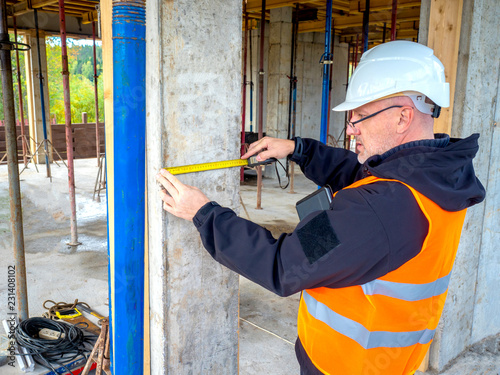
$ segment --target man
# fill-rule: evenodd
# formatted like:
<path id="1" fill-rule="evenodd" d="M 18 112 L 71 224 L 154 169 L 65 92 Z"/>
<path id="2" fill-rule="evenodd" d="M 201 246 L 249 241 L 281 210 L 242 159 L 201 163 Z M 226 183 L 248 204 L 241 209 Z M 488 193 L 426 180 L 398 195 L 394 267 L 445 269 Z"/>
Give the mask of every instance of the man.
<path id="1" fill-rule="evenodd" d="M 484 199 L 484 188 L 475 176 L 472 160 L 478 149 L 477 134 L 464 139 L 451 139 L 445 134 L 433 134 L 433 118 L 438 116 L 440 108 L 449 106 L 449 88 L 445 80 L 443 67 L 430 48 L 412 42 L 396 41 L 377 46 L 364 54 L 350 81 L 345 102 L 333 109 L 339 111 L 352 110 L 352 116 L 346 127 L 347 134 L 355 136 L 357 154 L 343 149 L 332 148 L 311 139 L 287 140 L 264 138 L 252 144 L 243 158 L 259 153 L 258 159 L 287 157 L 299 164 L 306 177 L 322 186 L 329 184 L 336 193 L 329 210 L 313 212 L 302 220 L 294 231 L 274 239 L 266 229 L 239 217 L 231 210 L 211 201 L 198 189 L 185 185 L 166 171 L 157 176 L 167 191 L 162 193 L 165 211 L 194 222 L 208 252 L 220 263 L 281 296 L 287 296 L 302 290 L 298 319 L 297 357 L 303 374 L 413 374 L 420 364 L 431 342 L 443 308 L 466 209 Z"/>

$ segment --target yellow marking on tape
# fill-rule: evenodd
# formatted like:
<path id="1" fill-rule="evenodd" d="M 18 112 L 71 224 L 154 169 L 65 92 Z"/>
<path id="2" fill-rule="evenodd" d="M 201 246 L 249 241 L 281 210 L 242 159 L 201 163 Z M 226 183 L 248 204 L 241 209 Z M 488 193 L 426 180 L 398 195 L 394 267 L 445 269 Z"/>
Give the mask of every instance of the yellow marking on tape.
<path id="1" fill-rule="evenodd" d="M 174 167 L 164 168 L 165 169 L 174 175 L 181 174 L 198 172 L 203 171 L 221 169 L 225 168 L 247 166 L 248 164 L 248 160 L 240 159 L 235 159 L 233 160 L 221 161 L 217 162 L 205 163 Z"/>

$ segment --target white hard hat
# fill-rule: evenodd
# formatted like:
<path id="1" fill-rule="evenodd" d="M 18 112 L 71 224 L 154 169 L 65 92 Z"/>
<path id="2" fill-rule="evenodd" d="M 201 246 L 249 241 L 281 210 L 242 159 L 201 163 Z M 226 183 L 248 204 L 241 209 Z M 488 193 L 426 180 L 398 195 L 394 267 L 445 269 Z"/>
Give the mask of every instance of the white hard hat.
<path id="1" fill-rule="evenodd" d="M 421 112 L 431 114 L 437 114 L 439 107 L 449 107 L 449 84 L 445 82 L 444 67 L 438 58 L 433 54 L 433 50 L 423 45 L 408 41 L 393 41 L 376 46 L 364 53 L 349 82 L 345 101 L 332 109 L 336 111 L 345 111 L 354 109 L 370 102 L 382 99 L 399 93 L 410 97 Z"/>

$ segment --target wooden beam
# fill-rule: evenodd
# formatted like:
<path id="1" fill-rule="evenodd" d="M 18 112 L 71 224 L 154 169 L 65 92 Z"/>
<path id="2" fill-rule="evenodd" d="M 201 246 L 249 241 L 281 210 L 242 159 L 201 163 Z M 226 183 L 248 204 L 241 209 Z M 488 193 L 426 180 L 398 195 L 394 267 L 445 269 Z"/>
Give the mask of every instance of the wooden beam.
<path id="1" fill-rule="evenodd" d="M 98 20 L 98 15 L 97 11 L 91 11 L 93 12 L 88 12 L 83 14 L 82 17 L 82 23 L 84 24 L 88 24 Z"/>
<path id="2" fill-rule="evenodd" d="M 294 1 L 286 0 L 266 0 L 266 10 L 288 6 L 292 7 L 296 4 L 301 4 L 310 2 L 307 0 L 298 0 Z M 260 12 L 262 8 L 262 0 L 249 0 L 247 3 L 247 12 L 253 12 L 258 11 Z"/>
<path id="3" fill-rule="evenodd" d="M 416 38 L 418 35 L 418 30 L 409 29 L 401 30 L 403 29 L 398 29 L 397 35 L 397 39 L 403 39 Z M 383 38 L 383 32 L 380 30 L 376 30 L 374 31 L 370 31 L 369 34 L 369 41 L 376 40 L 382 40 Z M 345 38 L 356 37 L 356 33 L 355 33 L 351 33 L 347 34 L 342 33 L 340 37 Z M 386 40 L 388 40 L 389 31 L 387 31 Z M 361 32 L 358 32 L 357 34 L 361 35 Z"/>
<path id="4" fill-rule="evenodd" d="M 31 8 L 41 8 L 46 6 L 58 4 L 58 1 L 56 0 L 31 0 Z"/>
<path id="5" fill-rule="evenodd" d="M 76 12 L 81 15 L 82 14 L 86 12 L 87 12 L 94 10 L 90 8 L 83 8 L 79 6 L 67 6 L 65 3 L 65 12 L 68 13 L 72 12 Z M 50 10 L 55 10 L 59 11 L 59 7 L 56 5 L 52 5 L 54 6 L 47 6 L 42 9 L 43 10 L 52 9 Z"/>
<path id="6" fill-rule="evenodd" d="M 429 24 L 428 46 L 434 50 L 434 53 L 444 65 L 446 80 L 450 85 L 450 104 L 449 108 L 442 108 L 441 115 L 434 123 L 434 128 L 435 132 L 450 134 L 452 125 L 452 117 L 458 58 L 458 53 L 463 5 L 463 0 L 448 1 L 444 0 L 433 0 L 431 4 Z"/>
<path id="7" fill-rule="evenodd" d="M 317 7 L 325 9 L 325 1 L 317 2 L 313 2 L 310 0 L 266 0 L 266 10 L 284 7 L 295 7 L 296 4 L 307 4 L 308 6 L 317 4 Z M 260 12 L 262 8 L 262 0 L 249 0 L 247 3 L 247 12 Z M 345 12 L 349 12 L 349 1 L 334 0 L 332 3 L 332 8 L 334 9 L 341 10 Z"/>
<path id="8" fill-rule="evenodd" d="M 95 9 L 96 5 L 100 4 L 99 3 L 89 2 L 90 1 L 74 0 L 68 0 L 70 1 L 65 1 L 65 5 L 70 4 L 75 5 L 79 5 L 84 7 L 91 8 Z"/>
<path id="9" fill-rule="evenodd" d="M 44 12 L 49 13 L 54 13 L 59 14 L 59 8 L 54 6 L 48 6 L 43 9 Z M 74 16 L 81 17 L 82 13 L 81 11 L 77 11 L 68 9 L 65 9 L 65 14 Z"/>
<path id="10" fill-rule="evenodd" d="M 363 23 L 363 15 L 356 15 L 354 16 L 344 16 L 334 17 L 334 21 L 335 29 L 344 29 L 352 27 L 361 27 Z M 418 21 L 420 16 L 420 9 L 417 8 L 407 9 L 398 12 L 398 22 Z M 325 20 L 318 20 L 320 21 L 304 22 L 299 24 L 299 32 L 305 32 L 324 31 L 325 27 Z M 391 22 L 391 12 L 384 11 L 386 12 L 379 12 L 371 13 L 369 23 L 370 26 Z"/>
<path id="11" fill-rule="evenodd" d="M 16 3 L 10 7 L 10 9 L 8 11 L 8 15 L 11 16 L 18 16 L 32 11 L 28 7 L 28 5 L 26 1 L 24 1 L 22 2 Z"/>
<path id="12" fill-rule="evenodd" d="M 392 10 L 392 0 L 370 0 L 370 12 L 374 12 L 388 10 Z M 350 1 L 350 7 L 349 11 L 352 13 L 362 13 L 365 9 L 366 0 L 359 0 L 357 1 Z M 398 0 L 398 14 L 400 9 L 407 8 L 416 7 L 420 7 L 421 1 L 411 0 Z"/>

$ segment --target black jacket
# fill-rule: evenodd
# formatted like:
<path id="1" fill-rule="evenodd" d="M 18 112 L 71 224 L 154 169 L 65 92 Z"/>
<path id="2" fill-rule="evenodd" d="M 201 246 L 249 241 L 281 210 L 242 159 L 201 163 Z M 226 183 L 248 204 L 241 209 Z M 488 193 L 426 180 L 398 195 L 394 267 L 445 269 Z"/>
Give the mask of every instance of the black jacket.
<path id="1" fill-rule="evenodd" d="M 400 266 L 418 253 L 428 230 L 428 223 L 408 188 L 396 182 L 380 182 L 339 192 L 328 211 L 314 213 L 302 220 L 294 231 L 275 239 L 268 230 L 235 214 L 233 210 L 222 207 L 213 202 L 202 207 L 193 219 L 205 247 L 215 260 L 280 296 L 288 296 L 304 289 L 325 286 L 335 288 L 362 284 L 384 275 Z M 296 139 L 296 149 L 291 159 L 299 164 L 305 176 L 321 186 L 328 184 L 337 191 L 368 175 L 399 180 L 406 183 L 448 211 L 458 211 L 480 202 L 484 199 L 485 190 L 473 171 L 472 160 L 478 150 L 477 133 L 463 140 L 437 134 L 435 140 L 418 141 L 401 145 L 381 155 L 372 156 L 362 165 L 358 163 L 356 154 L 346 150 L 329 147 L 313 139 Z"/>
<path id="2" fill-rule="evenodd" d="M 358 163 L 356 154 L 347 150 L 328 147 L 316 140 L 296 138 L 296 147 L 291 159 L 300 166 L 305 176 L 320 186 L 328 184 L 338 192 L 329 210 L 312 213 L 301 221 L 292 233 L 284 233 L 276 239 L 265 228 L 239 217 L 230 209 L 211 202 L 200 209 L 193 220 L 201 236 L 204 246 L 214 259 L 236 272 L 281 296 L 288 296 L 304 289 L 319 287 L 337 288 L 363 284 L 380 277 L 397 268 L 418 254 L 428 231 L 428 223 L 409 189 L 399 182 L 381 182 L 339 191 L 354 182 L 370 175 L 382 178 L 395 179 L 406 183 L 447 211 L 459 211 L 484 200 L 485 191 L 474 172 L 472 161 L 478 150 L 478 133 L 464 139 L 450 139 L 447 135 L 437 134 L 435 139 L 407 143 L 390 150 L 384 154 L 371 157 L 362 165 Z M 301 367 L 315 373 L 299 341 L 296 348 Z"/>

